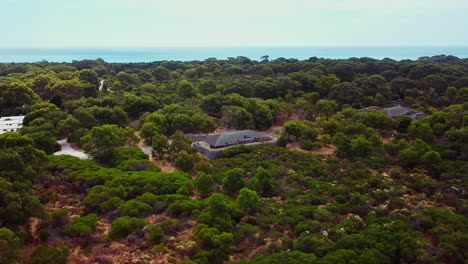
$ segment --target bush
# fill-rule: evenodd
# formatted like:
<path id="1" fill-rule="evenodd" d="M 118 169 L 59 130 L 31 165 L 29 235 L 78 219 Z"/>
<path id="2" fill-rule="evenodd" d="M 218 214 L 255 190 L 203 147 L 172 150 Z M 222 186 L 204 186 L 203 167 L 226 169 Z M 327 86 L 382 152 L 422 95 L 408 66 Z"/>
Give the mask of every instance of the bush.
<path id="1" fill-rule="evenodd" d="M 376 156 L 377 157 L 372 157 L 370 160 L 370 164 L 373 168 L 377 169 L 382 168 L 386 168 L 388 166 L 388 162 L 387 161 L 384 157 Z"/>
<path id="2" fill-rule="evenodd" d="M 323 256 L 334 247 L 334 245 L 332 241 L 326 237 L 322 235 L 309 235 L 311 236 L 306 236 L 301 238 L 295 243 L 294 248 L 303 252 L 316 254 L 318 256 Z"/>
<path id="3" fill-rule="evenodd" d="M 305 139 L 303 139 L 299 141 L 299 145 L 301 149 L 308 150 L 312 150 L 314 146 L 314 142 L 311 140 Z"/>
<path id="4" fill-rule="evenodd" d="M 118 212 L 122 215 L 126 216 L 139 217 L 143 217 L 148 215 L 152 213 L 153 212 L 153 208 L 147 204 L 136 200 L 130 200 L 123 204 L 118 207 Z"/>
<path id="5" fill-rule="evenodd" d="M 186 152 L 187 151 L 181 151 L 175 155 L 174 162 L 174 166 L 179 169 L 183 171 L 190 171 L 193 167 L 195 162 L 194 161 L 194 157 Z"/>
<path id="6" fill-rule="evenodd" d="M 160 226 L 159 225 L 155 225 L 150 228 L 149 231 L 146 235 L 146 236 L 152 243 L 157 244 L 161 243 L 162 240 L 164 236 L 164 232 Z"/>
<path id="7" fill-rule="evenodd" d="M 131 217 L 127 216 L 123 216 L 125 217 L 120 217 L 116 219 L 112 222 L 112 226 L 110 231 L 109 232 L 109 237 L 112 239 L 116 239 L 118 238 L 125 237 L 133 233 L 142 229 L 146 224 L 145 220 Z"/>
<path id="8" fill-rule="evenodd" d="M 34 252 L 32 255 L 31 259 L 30 264 L 65 264 L 69 255 L 69 251 L 67 247 L 65 246 L 59 246 L 55 248 L 48 248 L 43 246 L 39 246 Z"/>
<path id="9" fill-rule="evenodd" d="M 180 223 L 178 219 L 177 219 L 170 218 L 165 220 L 159 224 L 164 233 L 170 235 L 175 235 L 180 229 L 181 228 Z"/>
<path id="10" fill-rule="evenodd" d="M 20 247 L 20 240 L 10 229 L 3 227 L 1 228 L 0 229 L 0 263 L 19 263 L 21 256 L 19 251 Z"/>
<path id="11" fill-rule="evenodd" d="M 77 219 L 71 224 L 65 228 L 65 234 L 68 236 L 74 237 L 79 236 L 84 236 L 91 235 L 91 234 L 95 227 L 98 218 L 96 214 L 89 214 L 89 215 L 82 217 L 80 217 Z"/>

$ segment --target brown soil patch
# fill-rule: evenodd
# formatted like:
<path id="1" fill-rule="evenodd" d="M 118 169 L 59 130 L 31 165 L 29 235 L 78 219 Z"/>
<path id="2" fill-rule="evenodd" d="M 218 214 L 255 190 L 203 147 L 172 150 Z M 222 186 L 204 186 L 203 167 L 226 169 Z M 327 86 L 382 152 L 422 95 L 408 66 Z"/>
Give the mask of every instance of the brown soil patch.
<path id="1" fill-rule="evenodd" d="M 169 162 L 165 160 L 161 160 L 155 159 L 150 158 L 150 159 L 156 166 L 160 168 L 162 172 L 169 173 L 177 171 L 177 169 Z"/>
<path id="2" fill-rule="evenodd" d="M 288 150 L 304 152 L 305 153 L 307 153 L 319 155 L 332 155 L 335 153 L 336 149 L 336 148 L 334 145 L 330 144 L 324 145 L 322 148 L 318 149 L 314 149 L 310 151 L 301 149 L 298 144 L 299 143 L 289 143 L 287 147 Z"/>
<path id="3" fill-rule="evenodd" d="M 392 143 L 394 139 L 394 138 L 393 136 L 390 136 L 386 137 L 381 137 L 381 141 L 384 143 L 389 144 L 387 143 Z"/>

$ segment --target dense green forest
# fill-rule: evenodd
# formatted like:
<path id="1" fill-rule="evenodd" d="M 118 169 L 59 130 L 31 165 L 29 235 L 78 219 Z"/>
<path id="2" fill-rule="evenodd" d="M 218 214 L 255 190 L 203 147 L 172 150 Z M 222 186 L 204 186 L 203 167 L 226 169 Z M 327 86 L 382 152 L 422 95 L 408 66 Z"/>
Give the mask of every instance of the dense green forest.
<path id="1" fill-rule="evenodd" d="M 24 126 L 20 131 L 0 134 L 0 263 L 239 263 L 467 263 L 468 252 L 468 60 L 449 56 L 422 57 L 416 61 L 362 58 L 335 60 L 312 57 L 304 61 L 282 58 L 270 60 L 265 56 L 258 61 L 243 57 L 186 62 L 168 61 L 149 63 L 108 63 L 100 59 L 57 63 L 0 64 L 0 116 L 25 115 Z M 208 160 L 194 150 L 185 134 L 208 133 L 227 129 L 249 129 L 271 132 L 277 139 L 276 145 L 237 146 L 225 150 L 221 159 Z M 389 107 L 401 105 L 426 114 L 416 119 L 406 115 L 392 117 L 380 110 L 360 110 L 371 106 Z M 66 155 L 50 155 L 59 150 L 58 140 L 63 138 L 85 152 L 93 159 L 84 160 Z M 150 146 L 153 152 L 151 158 L 139 148 L 141 144 Z"/>

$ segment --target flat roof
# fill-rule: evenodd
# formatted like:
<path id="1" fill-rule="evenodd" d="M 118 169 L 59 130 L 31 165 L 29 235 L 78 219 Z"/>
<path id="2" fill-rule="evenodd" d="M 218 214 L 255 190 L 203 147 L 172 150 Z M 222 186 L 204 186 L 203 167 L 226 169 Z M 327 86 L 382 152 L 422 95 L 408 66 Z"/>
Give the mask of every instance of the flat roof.
<path id="1" fill-rule="evenodd" d="M 20 128 L 24 126 L 21 124 L 0 124 L 0 129 L 9 129 Z"/>
<path id="2" fill-rule="evenodd" d="M 5 121 L 20 120 L 22 121 L 25 117 L 26 116 L 8 116 L 4 117 L 0 117 L 0 121 Z"/>
<path id="3" fill-rule="evenodd" d="M 0 120 L 0 125 L 9 124 L 21 124 L 24 122 L 21 120 Z"/>

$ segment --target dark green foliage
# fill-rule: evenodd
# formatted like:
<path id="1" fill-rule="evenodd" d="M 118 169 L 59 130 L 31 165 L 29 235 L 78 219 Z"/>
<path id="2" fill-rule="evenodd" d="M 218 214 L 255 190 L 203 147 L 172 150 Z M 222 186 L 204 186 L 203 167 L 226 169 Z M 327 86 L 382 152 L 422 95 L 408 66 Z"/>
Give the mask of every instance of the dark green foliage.
<path id="1" fill-rule="evenodd" d="M 124 204 L 120 205 L 117 209 L 120 214 L 125 216 L 138 217 L 143 217 L 148 215 L 152 213 L 153 212 L 153 208 L 147 204 L 134 200 L 129 200 Z"/>
<path id="2" fill-rule="evenodd" d="M 147 234 L 146 235 L 147 237 L 152 243 L 157 244 L 161 243 L 162 240 L 164 236 L 164 233 L 162 229 L 159 225 L 151 226 Z"/>
<path id="3" fill-rule="evenodd" d="M 235 195 L 240 189 L 244 187 L 244 171 L 241 169 L 237 168 L 226 172 L 225 176 L 223 180 L 223 189 L 227 194 L 231 195 Z"/>
<path id="4" fill-rule="evenodd" d="M 55 248 L 50 248 L 42 246 L 39 246 L 34 252 L 31 257 L 31 259 L 29 263 L 34 264 L 63 264 L 67 263 L 67 261 L 69 254 L 69 249 L 65 246 L 59 246 Z"/>
<path id="5" fill-rule="evenodd" d="M 307 253 L 313 253 L 316 255 L 321 257 L 327 254 L 334 246 L 334 245 L 333 241 L 322 235 L 306 235 L 306 236 L 299 238 L 297 242 L 295 243 L 294 248 L 300 251 Z"/>
<path id="6" fill-rule="evenodd" d="M 95 214 L 90 214 L 86 216 L 82 216 L 77 219 L 72 223 L 66 227 L 64 231 L 66 235 L 73 237 L 77 237 L 78 236 L 82 237 L 91 235 L 96 225 L 97 219 L 98 221 L 98 216 Z"/>
<path id="7" fill-rule="evenodd" d="M 197 173 L 196 178 L 194 182 L 195 188 L 202 198 L 205 198 L 210 196 L 214 190 L 214 183 L 213 179 L 210 175 L 200 171 L 200 172 Z"/>
<path id="8" fill-rule="evenodd" d="M 20 251 L 20 244 L 21 246 L 20 240 L 11 230 L 3 226 L 0 230 L 0 263 L 10 263 L 14 264 L 16 263 L 20 263 L 21 259 Z"/>
<path id="9" fill-rule="evenodd" d="M 111 162 L 113 166 L 120 170 L 125 171 L 138 171 L 149 170 L 157 172 L 160 171 L 159 168 L 155 167 L 148 159 L 148 155 L 143 152 L 140 148 L 116 148 L 113 153 L 113 157 Z"/>
<path id="10" fill-rule="evenodd" d="M 15 133 L 5 133 L 0 136 L 0 171 L 0 221 L 6 226 L 14 226 L 23 224 L 27 221 L 29 217 L 38 217 L 43 216 L 43 208 L 40 202 L 36 196 L 33 189 L 33 184 L 42 172 L 48 161 L 43 152 L 34 148 L 31 138 Z"/>
<path id="11" fill-rule="evenodd" d="M 249 213 L 255 212 L 255 211 L 259 209 L 260 205 L 260 200 L 256 192 L 248 189 L 246 188 L 242 188 L 244 189 L 241 189 L 239 194 L 237 198 L 237 202 L 239 205 L 239 207 Z"/>
<path id="12" fill-rule="evenodd" d="M 467 229 L 466 173 L 468 169 L 467 88 L 467 60 L 449 56 L 424 57 L 414 61 L 401 61 L 354 58 L 340 61 L 313 57 L 307 60 L 278 58 L 270 60 L 265 56 L 258 61 L 242 57 L 219 60 L 212 58 L 195 62 L 107 63 L 101 60 L 89 60 L 67 63 L 0 64 L 0 116 L 26 114 L 22 135 L 7 132 L 0 137 L 0 223 L 18 234 L 0 229 L 1 255 L 8 255 L 7 263 L 18 261 L 19 237 L 24 246 L 34 242 L 26 224 L 33 217 L 39 217 L 38 235 L 40 240 L 52 246 L 58 241 L 81 245 L 80 254 L 87 258 L 93 245 L 100 243 L 94 232 L 97 218 L 114 220 L 109 239 L 127 238 L 142 251 L 168 252 L 168 262 L 220 263 L 229 261 L 231 257 L 253 259 L 242 263 L 460 263 L 466 260 Z M 210 133 L 218 129 L 256 129 L 279 135 L 278 146 L 300 147 L 307 150 L 323 148 L 315 154 L 268 146 L 239 146 L 224 150 L 223 158 L 207 161 L 195 156 L 184 133 Z M 47 158 L 38 148 L 48 153 L 55 152 L 55 140 L 66 137 L 92 154 L 102 163 L 65 156 Z M 134 147 L 134 129 L 140 130 L 140 134 L 153 148 L 153 155 L 191 173 L 161 173 L 141 150 Z M 394 119 L 381 110 L 357 110 L 369 106 L 391 107 L 398 104 L 425 113 L 426 117 L 399 116 Z M 39 201 L 49 204 L 81 204 L 82 217 L 67 219 L 77 212 L 60 210 L 45 215 Z M 63 259 L 60 250 L 40 248 L 33 258 L 38 263 L 55 263 L 52 258 Z M 156 219 L 156 223 L 146 228 L 143 218 Z M 96 91 L 101 77 L 105 82 L 104 91 Z M 268 130 L 273 126 L 284 124 L 283 131 Z M 191 232 L 194 236 L 185 241 L 177 241 Z M 131 122 L 132 129 L 125 129 L 130 118 L 140 123 Z"/>
<path id="13" fill-rule="evenodd" d="M 186 151 L 183 150 L 181 151 L 175 155 L 174 159 L 174 163 L 175 167 L 181 170 L 186 172 L 191 170 L 193 168 L 194 164 L 194 157 L 186 152 Z"/>
<path id="14" fill-rule="evenodd" d="M 135 232 L 137 232 L 141 230 L 146 224 L 146 222 L 142 219 L 135 218 L 127 216 L 123 216 L 125 217 L 120 217 L 116 219 L 112 222 L 112 227 L 110 231 L 109 232 L 109 238 L 114 239 L 125 237 Z"/>

